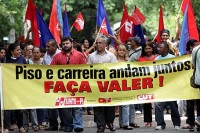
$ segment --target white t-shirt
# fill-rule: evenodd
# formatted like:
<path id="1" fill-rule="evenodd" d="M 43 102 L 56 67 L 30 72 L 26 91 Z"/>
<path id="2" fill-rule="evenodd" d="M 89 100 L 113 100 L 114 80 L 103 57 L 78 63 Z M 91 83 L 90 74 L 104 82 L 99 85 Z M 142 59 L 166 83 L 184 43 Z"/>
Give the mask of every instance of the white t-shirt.
<path id="1" fill-rule="evenodd" d="M 199 50 L 200 46 L 196 46 L 192 51 L 192 63 L 193 65 L 196 64 L 195 81 L 195 83 L 199 85 L 200 85 L 200 48 Z M 198 52 L 196 58 L 196 63 L 195 61 L 194 57 L 195 59 L 195 55 L 197 51 L 198 49 Z"/>

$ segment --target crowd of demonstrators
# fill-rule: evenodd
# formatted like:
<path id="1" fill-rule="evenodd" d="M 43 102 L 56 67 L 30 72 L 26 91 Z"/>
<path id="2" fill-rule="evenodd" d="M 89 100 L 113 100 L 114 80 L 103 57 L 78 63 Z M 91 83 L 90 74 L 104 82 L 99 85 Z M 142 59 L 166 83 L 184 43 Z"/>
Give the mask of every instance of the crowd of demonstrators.
<path id="1" fill-rule="evenodd" d="M 170 40 L 170 30 L 164 29 L 161 33 L 162 42 L 159 43 L 146 41 L 142 46 L 140 37 L 137 36 L 128 38 L 125 45 L 116 37 L 111 35 L 107 37 L 101 35 L 97 36 L 94 43 L 91 43 L 88 38 L 83 38 L 79 41 L 75 42 L 71 37 L 61 37 L 61 45 L 58 45 L 54 39 L 51 39 L 46 42 L 46 48 L 42 50 L 40 47 L 34 47 L 31 40 L 25 41 L 25 43 L 21 49 L 19 43 L 10 44 L 8 49 L 0 48 L 0 63 L 7 63 L 29 64 L 36 65 L 68 65 L 72 64 L 76 65 L 81 64 L 113 63 L 120 62 L 142 62 L 172 58 L 179 55 L 177 50 L 178 42 L 175 38 L 175 42 Z M 16 123 L 20 133 L 29 132 L 29 120 L 31 123 L 34 131 L 43 130 L 71 132 L 73 131 L 80 132 L 84 130 L 83 123 L 83 115 L 85 111 L 89 115 L 94 115 L 94 120 L 97 125 L 97 132 L 104 132 L 107 128 L 111 131 L 116 131 L 114 123 L 115 117 L 115 107 L 87 107 L 87 109 L 83 108 L 70 108 L 48 109 L 13 110 L 15 111 L 4 110 L 4 132 L 8 133 L 12 123 Z M 134 104 L 119 106 L 119 127 L 125 130 L 130 130 L 141 127 L 135 122 L 136 109 L 143 110 L 145 126 L 148 128 L 152 126 L 152 102 L 140 105 Z M 180 112 L 178 109 L 177 101 L 172 101 L 168 102 L 155 102 L 155 119 L 157 123 L 156 130 L 160 130 L 165 129 L 166 125 L 164 119 L 164 109 L 170 109 L 172 121 L 175 129 L 180 129 L 181 124 L 180 117 Z M 195 123 L 197 126 L 199 131 L 200 121 L 200 101 L 199 100 L 187 100 L 187 116 L 186 125 L 183 126 L 184 129 L 194 130 Z M 193 39 L 188 41 L 186 50 L 194 57 L 194 55 L 198 48 L 198 41 Z M 200 68 L 199 59 L 196 61 L 197 67 L 196 71 L 197 79 L 197 83 L 199 83 Z M 111 44 L 111 40 L 109 37 L 113 39 L 118 46 L 116 48 Z M 195 120 L 195 102 L 197 107 L 197 117 Z M 199 50 L 197 56 L 200 56 L 200 51 Z M 61 123 L 57 122 L 59 117 Z"/>

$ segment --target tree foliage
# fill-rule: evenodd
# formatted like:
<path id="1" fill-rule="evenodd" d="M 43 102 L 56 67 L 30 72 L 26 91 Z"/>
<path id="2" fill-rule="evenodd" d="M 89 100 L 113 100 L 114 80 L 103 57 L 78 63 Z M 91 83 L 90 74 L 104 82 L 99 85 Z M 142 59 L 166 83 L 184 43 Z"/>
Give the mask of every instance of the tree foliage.
<path id="1" fill-rule="evenodd" d="M 162 3 L 163 8 L 164 18 L 164 22 L 165 28 L 170 29 L 172 36 L 175 31 L 175 17 L 177 16 L 182 0 L 103 0 L 104 4 L 111 26 L 115 23 L 120 22 L 123 12 L 123 3 L 126 3 L 130 15 L 133 12 L 135 4 L 147 18 L 143 26 L 147 30 L 146 34 L 151 38 L 155 36 L 158 27 L 159 7 Z M 61 0 L 62 9 L 64 12 L 64 3 L 66 3 L 70 27 L 73 23 L 78 13 L 78 12 L 82 12 L 85 22 L 85 27 L 83 31 L 77 32 L 74 28 L 71 33 L 73 38 L 79 39 L 84 36 L 90 38 L 95 31 L 96 27 L 96 20 L 97 0 Z M 23 19 L 24 11 L 28 0 L 0 0 L 0 20 L 1 18 L 0 27 L 0 41 L 5 36 L 7 36 L 11 28 L 15 28 L 16 32 L 18 36 L 23 32 Z M 50 16 L 53 0 L 34 0 L 35 4 L 36 4 L 37 8 L 43 12 L 43 17 L 48 25 Z M 200 4 L 200 0 L 192 0 L 194 10 L 197 24 L 198 27 L 200 27 L 200 13 L 197 9 Z M 10 23 L 10 16 L 14 16 L 15 24 Z M 182 24 L 182 16 L 179 23 Z"/>

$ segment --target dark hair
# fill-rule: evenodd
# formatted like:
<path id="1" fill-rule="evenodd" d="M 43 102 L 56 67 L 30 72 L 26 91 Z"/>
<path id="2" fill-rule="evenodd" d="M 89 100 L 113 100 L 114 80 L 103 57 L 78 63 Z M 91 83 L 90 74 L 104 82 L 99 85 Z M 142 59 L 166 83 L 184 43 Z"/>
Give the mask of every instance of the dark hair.
<path id="1" fill-rule="evenodd" d="M 73 39 L 70 37 L 66 37 L 68 36 L 64 37 L 61 39 L 61 44 L 60 45 L 62 48 L 62 44 L 64 41 L 68 41 L 68 40 L 72 43 L 73 43 Z"/>
<path id="2" fill-rule="evenodd" d="M 158 45 L 164 44 L 164 45 L 168 50 L 169 53 L 169 46 L 167 42 L 165 41 L 161 41 Z"/>
<path id="3" fill-rule="evenodd" d="M 84 41 L 87 40 L 88 40 L 89 43 L 89 39 L 88 39 L 85 37 L 83 37 L 80 41 L 81 44 L 84 44 Z"/>
<path id="4" fill-rule="evenodd" d="M 186 47 L 186 51 L 190 51 L 190 49 L 191 51 L 190 46 L 194 46 L 195 44 L 194 43 L 198 42 L 198 41 L 194 39 L 191 39 L 187 42 Z"/>
<path id="5" fill-rule="evenodd" d="M 12 53 L 11 52 L 15 50 L 18 46 L 21 46 L 17 43 L 13 43 L 9 45 L 7 55 L 6 54 L 7 59 L 10 59 L 12 55 Z"/>
<path id="6" fill-rule="evenodd" d="M 76 42 L 74 42 L 73 47 L 75 49 L 80 52 L 82 52 L 81 44 L 80 44 Z"/>
<path id="7" fill-rule="evenodd" d="M 141 38 L 137 36 L 133 37 L 131 37 L 126 40 L 129 41 L 134 41 L 138 47 L 139 46 L 141 45 Z"/>
<path id="8" fill-rule="evenodd" d="M 146 42 L 142 47 L 142 52 L 141 56 L 143 57 L 146 56 L 145 49 L 146 46 L 150 46 L 151 47 L 153 51 L 152 50 L 152 54 L 155 54 L 155 50 L 153 42 Z"/>
<path id="9" fill-rule="evenodd" d="M 161 37 L 163 33 L 168 33 L 166 34 L 170 35 L 170 31 L 166 29 L 163 29 L 160 34 Z"/>
<path id="10" fill-rule="evenodd" d="M 2 50 L 6 50 L 5 51 L 7 50 L 3 47 L 0 47 L 0 51 Z"/>
<path id="11" fill-rule="evenodd" d="M 56 39 L 51 39 L 49 40 L 45 43 L 50 43 L 55 46 L 56 45 L 57 47 L 57 44 L 55 40 Z"/>
<path id="12" fill-rule="evenodd" d="M 38 48 L 41 53 L 41 48 L 38 46 L 34 46 L 32 50 L 32 53 L 34 49 L 37 48 Z"/>

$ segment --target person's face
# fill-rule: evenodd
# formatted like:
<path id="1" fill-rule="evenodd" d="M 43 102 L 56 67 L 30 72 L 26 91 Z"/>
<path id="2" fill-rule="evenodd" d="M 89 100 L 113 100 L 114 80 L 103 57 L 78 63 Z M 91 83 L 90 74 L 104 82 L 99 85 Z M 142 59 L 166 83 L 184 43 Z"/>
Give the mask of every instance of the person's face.
<path id="1" fill-rule="evenodd" d="M 12 51 L 11 52 L 11 53 L 14 58 L 18 58 L 21 54 L 21 51 L 20 46 L 18 46 Z"/>
<path id="2" fill-rule="evenodd" d="M 162 44 L 159 44 L 158 48 L 158 52 L 160 55 L 164 55 L 162 54 L 166 52 L 166 48 L 164 44 L 160 43 Z"/>
<path id="3" fill-rule="evenodd" d="M 56 51 L 56 46 L 52 45 L 50 41 L 49 43 L 46 43 L 46 50 L 47 54 L 53 55 Z"/>
<path id="4" fill-rule="evenodd" d="M 38 59 L 41 57 L 41 53 L 39 48 L 35 47 L 33 50 L 33 58 Z"/>
<path id="5" fill-rule="evenodd" d="M 28 58 L 32 58 L 33 54 L 32 56 L 33 45 L 28 45 L 26 48 L 26 56 L 28 56 Z"/>
<path id="6" fill-rule="evenodd" d="M 3 48 L 0 52 L 0 58 L 4 58 L 6 53 L 6 52 Z"/>
<path id="7" fill-rule="evenodd" d="M 121 57 L 125 57 L 126 53 L 126 49 L 120 48 L 119 48 L 117 52 L 118 56 Z"/>
<path id="8" fill-rule="evenodd" d="M 83 44 L 86 49 L 89 48 L 89 41 L 88 40 L 84 40 L 84 44 Z"/>
<path id="9" fill-rule="evenodd" d="M 104 39 L 102 38 L 98 38 L 96 42 L 96 48 L 98 52 L 102 52 L 105 51 L 106 45 L 106 43 Z"/>
<path id="10" fill-rule="evenodd" d="M 169 34 L 165 33 L 162 33 L 161 37 L 162 41 L 167 41 L 169 38 L 170 37 Z"/>
<path id="11" fill-rule="evenodd" d="M 74 43 L 72 43 L 68 40 L 64 41 L 62 43 L 62 50 L 66 52 L 70 52 L 72 50 L 73 44 Z"/>
<path id="12" fill-rule="evenodd" d="M 152 55 L 153 50 L 152 47 L 151 47 L 147 45 L 144 49 L 145 54 L 148 55 Z"/>

